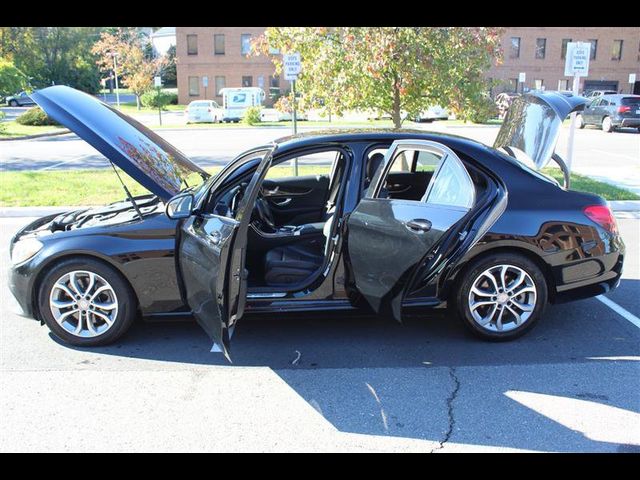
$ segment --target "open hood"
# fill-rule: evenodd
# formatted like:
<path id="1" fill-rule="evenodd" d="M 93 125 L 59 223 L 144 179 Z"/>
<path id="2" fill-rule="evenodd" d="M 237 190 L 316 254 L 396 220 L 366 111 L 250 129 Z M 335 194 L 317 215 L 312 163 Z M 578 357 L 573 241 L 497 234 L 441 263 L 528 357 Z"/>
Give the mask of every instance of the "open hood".
<path id="1" fill-rule="evenodd" d="M 533 163 L 538 170 L 545 167 L 552 158 L 563 120 L 572 112 L 584 109 L 589 100 L 583 97 L 566 95 L 555 92 L 543 92 L 545 93 L 526 94 L 513 100 L 494 143 L 494 148 L 502 148 L 520 151 L 526 155 Z"/>
<path id="2" fill-rule="evenodd" d="M 163 200 L 167 200 L 176 194 L 185 186 L 184 182 L 189 175 L 196 173 L 207 179 L 209 175 L 178 150 L 158 135 L 134 119 L 120 112 L 90 95 L 66 86 L 52 86 L 33 93 L 32 98 L 49 116 L 72 131 L 95 148 L 139 183 Z"/>

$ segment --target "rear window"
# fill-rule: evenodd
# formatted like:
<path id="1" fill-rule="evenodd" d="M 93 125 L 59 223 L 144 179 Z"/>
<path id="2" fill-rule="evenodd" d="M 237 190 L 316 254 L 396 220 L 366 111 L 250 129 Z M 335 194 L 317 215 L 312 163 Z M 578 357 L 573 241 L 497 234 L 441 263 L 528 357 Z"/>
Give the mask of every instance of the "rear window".
<path id="1" fill-rule="evenodd" d="M 626 97 L 622 98 L 621 103 L 623 105 L 636 105 L 634 106 L 640 105 L 640 97 Z"/>

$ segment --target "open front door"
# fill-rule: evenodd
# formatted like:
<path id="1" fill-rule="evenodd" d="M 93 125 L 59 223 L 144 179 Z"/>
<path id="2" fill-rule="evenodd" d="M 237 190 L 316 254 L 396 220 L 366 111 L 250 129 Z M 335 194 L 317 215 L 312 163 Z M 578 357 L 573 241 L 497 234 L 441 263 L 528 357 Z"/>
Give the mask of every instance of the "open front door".
<path id="1" fill-rule="evenodd" d="M 208 213 L 195 213 L 185 220 L 181 228 L 178 250 L 179 264 L 187 302 L 200 325 L 214 342 L 212 350 L 220 349 L 229 360 L 229 342 L 233 328 L 243 313 L 246 299 L 247 281 L 247 274 L 245 270 L 245 259 L 247 235 L 252 210 L 262 181 L 271 164 L 272 156 L 270 151 L 266 151 L 252 153 L 252 158 L 261 157 L 260 163 L 244 191 L 243 197 L 235 211 L 225 216 Z"/>
<path id="2" fill-rule="evenodd" d="M 475 186 L 463 164 L 453 151 L 438 142 L 418 140 L 404 140 L 394 142 L 387 152 L 384 160 L 378 169 L 365 196 L 350 215 L 347 222 L 347 262 L 351 291 L 362 296 L 375 312 L 390 312 L 397 320 L 401 319 L 402 299 L 406 285 L 416 267 L 428 256 L 445 233 L 456 226 L 475 204 Z M 416 190 L 416 198 L 408 199 L 395 194 L 393 178 L 399 174 L 423 178 L 425 188 Z"/>

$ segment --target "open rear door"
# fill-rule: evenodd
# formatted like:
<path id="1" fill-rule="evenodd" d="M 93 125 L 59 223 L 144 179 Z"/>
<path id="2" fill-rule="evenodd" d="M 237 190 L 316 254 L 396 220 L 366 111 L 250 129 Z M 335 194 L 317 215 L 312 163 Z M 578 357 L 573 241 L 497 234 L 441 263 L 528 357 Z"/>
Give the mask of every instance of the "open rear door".
<path id="1" fill-rule="evenodd" d="M 272 156 L 271 151 L 265 150 L 251 155 L 263 157 L 244 192 L 244 196 L 237 209 L 234 218 L 207 213 L 195 213 L 185 220 L 181 227 L 178 249 L 179 264 L 187 302 L 200 325 L 214 342 L 212 351 L 221 350 L 230 362 L 229 343 L 232 330 L 243 313 L 246 299 L 247 281 L 245 262 L 247 235 L 252 210 L 262 181 L 271 164 Z"/>
<path id="2" fill-rule="evenodd" d="M 414 271 L 432 251 L 444 234 L 457 225 L 475 204 L 475 186 L 462 162 L 452 150 L 440 143 L 422 140 L 404 140 L 394 142 L 387 152 L 384 161 L 378 169 L 365 196 L 347 219 L 347 242 L 346 257 L 351 294 L 355 293 L 363 298 L 374 311 L 380 313 L 391 313 L 397 320 L 401 320 L 401 305 L 406 286 Z M 387 177 L 397 171 L 398 165 L 406 165 L 407 152 L 415 159 L 408 174 L 414 173 L 429 184 L 422 198 L 409 200 L 400 198 L 394 198 Z"/>

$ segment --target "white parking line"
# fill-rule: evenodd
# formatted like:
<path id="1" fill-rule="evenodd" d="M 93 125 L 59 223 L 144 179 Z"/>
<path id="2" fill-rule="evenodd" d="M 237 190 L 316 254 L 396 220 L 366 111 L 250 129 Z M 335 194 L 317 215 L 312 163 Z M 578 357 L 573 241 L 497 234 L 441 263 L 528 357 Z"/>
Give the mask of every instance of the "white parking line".
<path id="1" fill-rule="evenodd" d="M 639 318 L 628 311 L 608 298 L 602 295 L 599 295 L 595 297 L 604 304 L 610 308 L 630 322 L 637 327 L 640 328 L 640 318 Z"/>

